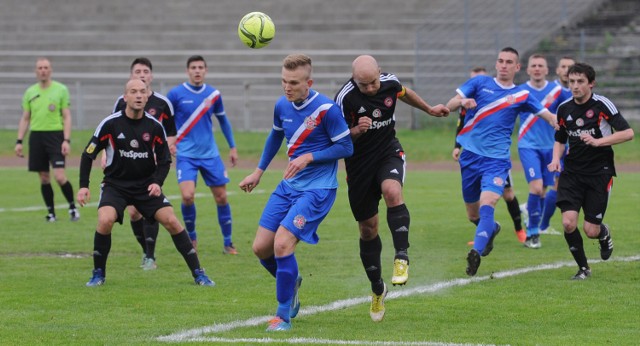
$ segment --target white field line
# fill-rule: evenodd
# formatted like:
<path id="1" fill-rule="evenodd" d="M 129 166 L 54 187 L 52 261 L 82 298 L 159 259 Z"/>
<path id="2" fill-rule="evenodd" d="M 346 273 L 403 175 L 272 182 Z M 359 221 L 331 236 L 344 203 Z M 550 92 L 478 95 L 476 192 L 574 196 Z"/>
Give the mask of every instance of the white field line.
<path id="1" fill-rule="evenodd" d="M 272 315 L 255 317 L 241 321 L 235 321 L 176 332 L 172 334 L 158 337 L 156 341 L 171 342 L 210 342 L 233 343 L 274 343 L 309 344 L 382 345 L 462 345 L 439 342 L 378 342 L 368 341 L 334 340 L 307 338 L 275 339 L 265 338 L 256 339 L 242 338 L 233 338 L 205 337 L 204 334 L 229 331 L 234 329 L 255 326 L 267 323 Z M 388 300 L 428 293 L 434 293 L 449 288 L 463 286 L 473 283 L 494 279 L 501 279 L 537 271 L 557 269 L 564 267 L 575 266 L 575 262 L 559 262 L 497 272 L 485 276 L 455 279 L 398 291 L 389 292 L 386 298 Z M 360 297 L 335 301 L 321 306 L 309 306 L 301 309 L 298 316 L 306 316 L 343 309 L 357 305 L 370 302 L 370 296 Z M 640 255 L 630 256 L 631 257 L 612 258 L 608 261 L 632 262 L 640 260 Z M 590 260 L 591 263 L 600 263 L 602 260 Z"/>
<path id="2" fill-rule="evenodd" d="M 33 206 L 14 208 L 0 208 L 0 213 L 5 212 L 26 212 L 42 210 L 46 210 L 46 206 L 43 205 L 39 206 Z M 182 195 L 169 195 L 165 196 L 170 200 L 180 200 Z M 212 197 L 212 194 L 202 193 L 196 193 L 194 197 L 204 197 L 208 196 Z M 68 203 L 56 205 L 56 209 L 61 209 L 68 208 Z M 250 194 L 261 194 L 265 193 L 265 190 L 253 190 Z M 99 202 L 91 202 L 86 204 L 85 207 L 97 206 Z M 227 195 L 235 195 L 239 193 L 235 191 L 227 191 Z"/>

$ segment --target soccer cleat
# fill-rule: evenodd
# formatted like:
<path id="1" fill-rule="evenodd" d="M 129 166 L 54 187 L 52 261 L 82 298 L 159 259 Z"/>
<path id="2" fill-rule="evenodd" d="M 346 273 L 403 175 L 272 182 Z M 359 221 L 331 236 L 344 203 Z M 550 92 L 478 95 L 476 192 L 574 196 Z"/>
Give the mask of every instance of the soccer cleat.
<path id="1" fill-rule="evenodd" d="M 476 275 L 476 274 L 481 262 L 481 258 L 480 255 L 476 249 L 471 249 L 468 254 L 467 259 L 468 265 L 466 269 L 466 274 L 470 276 L 472 276 Z"/>
<path id="2" fill-rule="evenodd" d="M 145 258 L 141 267 L 144 271 L 153 270 L 157 269 L 157 265 L 155 259 L 145 257 Z"/>
<path id="3" fill-rule="evenodd" d="M 287 331 L 291 329 L 292 327 L 290 322 L 288 322 L 284 321 L 281 317 L 277 316 L 275 316 L 268 322 L 269 324 L 266 330 L 267 332 L 278 331 Z"/>
<path id="4" fill-rule="evenodd" d="M 296 317 L 298 313 L 300 308 L 300 304 L 298 292 L 302 282 L 302 276 L 299 275 L 296 280 L 294 290 L 294 294 L 291 303 L 289 315 L 290 318 L 294 318 Z"/>
<path id="5" fill-rule="evenodd" d="M 522 243 L 524 243 L 527 237 L 526 238 L 526 233 L 525 231 L 521 229 L 522 230 L 516 230 L 515 232 L 519 242 Z"/>
<path id="6" fill-rule="evenodd" d="M 370 317 L 374 322 L 378 322 L 382 321 L 384 317 L 385 311 L 384 301 L 388 292 L 386 284 L 384 284 L 384 289 L 382 294 L 378 295 L 372 292 L 372 296 L 370 308 Z"/>
<path id="7" fill-rule="evenodd" d="M 197 269 L 194 271 L 195 275 L 195 276 L 194 280 L 197 285 L 204 286 L 209 286 L 211 287 L 215 286 L 215 282 L 212 281 L 205 273 L 204 269 Z"/>
<path id="8" fill-rule="evenodd" d="M 599 237 L 600 250 L 601 258 L 604 260 L 608 260 L 610 257 L 613 251 L 613 242 L 611 236 L 610 231 L 607 225 L 606 224 L 602 224 L 606 232 L 606 235 L 600 238 Z"/>
<path id="9" fill-rule="evenodd" d="M 572 280 L 584 280 L 591 276 L 591 272 L 589 268 L 581 267 L 578 271 L 572 278 Z"/>
<path id="10" fill-rule="evenodd" d="M 230 245 L 226 246 L 223 247 L 223 254 L 237 255 L 238 253 L 236 249 L 233 244 L 234 243 L 230 243 Z"/>
<path id="11" fill-rule="evenodd" d="M 80 218 L 80 214 L 77 208 L 72 208 L 74 209 L 69 209 L 70 221 L 74 222 L 79 220 Z"/>
<path id="12" fill-rule="evenodd" d="M 104 284 L 106 279 L 103 273 L 103 269 L 97 268 L 99 269 L 94 269 L 92 272 L 92 276 L 91 278 L 86 284 L 87 287 L 93 287 L 100 286 Z"/>
<path id="13" fill-rule="evenodd" d="M 501 229 L 500 223 L 496 222 L 496 227 L 485 248 L 482 252 L 482 256 L 488 256 L 491 252 L 493 250 L 495 237 L 497 236 Z"/>
<path id="14" fill-rule="evenodd" d="M 45 216 L 46 223 L 47 222 L 55 222 L 56 220 L 56 218 L 54 214 L 51 213 Z"/>
<path id="15" fill-rule="evenodd" d="M 535 234 L 537 235 L 532 235 L 531 237 L 527 237 L 527 238 L 524 243 L 524 246 L 528 248 L 535 249 L 537 249 L 541 247 L 541 244 L 539 238 L 539 234 Z"/>
<path id="16" fill-rule="evenodd" d="M 395 259 L 394 264 L 393 275 L 391 280 L 393 285 L 405 285 L 408 280 L 408 275 L 409 265 L 407 260 L 399 259 Z"/>

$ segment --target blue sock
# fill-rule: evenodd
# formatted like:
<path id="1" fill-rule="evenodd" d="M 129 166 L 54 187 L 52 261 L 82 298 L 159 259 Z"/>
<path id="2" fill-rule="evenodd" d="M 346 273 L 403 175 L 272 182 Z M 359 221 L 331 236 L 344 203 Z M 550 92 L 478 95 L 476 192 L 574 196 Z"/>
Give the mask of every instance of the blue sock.
<path id="1" fill-rule="evenodd" d="M 224 241 L 224 246 L 228 246 L 231 245 L 232 241 L 231 237 L 232 233 L 232 221 L 230 205 L 228 204 L 222 206 L 217 206 L 218 221 L 220 226 Z"/>
<path id="2" fill-rule="evenodd" d="M 549 190 L 546 195 L 544 202 L 542 218 L 540 225 L 540 229 L 544 230 L 548 228 L 550 224 L 550 220 L 554 214 L 556 208 L 557 194 L 556 190 Z"/>
<path id="3" fill-rule="evenodd" d="M 186 229 L 191 240 L 197 240 L 197 234 L 195 229 L 196 211 L 195 203 L 190 206 L 186 206 L 185 204 L 181 204 L 181 208 Z"/>
<path id="4" fill-rule="evenodd" d="M 276 315 L 283 319 L 285 321 L 289 323 L 290 319 L 289 315 L 290 311 L 290 307 L 294 293 L 295 284 L 298 274 L 298 264 L 294 254 L 282 257 L 276 257 L 275 259 L 277 263 L 276 280 L 276 294 L 278 303 L 278 307 Z"/>
<path id="5" fill-rule="evenodd" d="M 539 195 L 529 193 L 527 205 L 527 209 L 529 214 L 529 224 L 527 228 L 527 236 L 529 237 L 535 235 L 539 233 L 539 228 L 541 217 L 541 205 L 540 201 L 541 199 Z"/>
<path id="6" fill-rule="evenodd" d="M 495 225 L 494 215 L 495 211 L 493 207 L 489 205 L 484 205 L 480 207 L 479 212 L 480 219 L 478 225 L 476 229 L 476 233 L 474 241 L 474 248 L 480 253 L 482 253 L 494 231 Z"/>
<path id="7" fill-rule="evenodd" d="M 272 256 L 266 259 L 260 259 L 260 262 L 263 267 L 275 278 L 277 269 L 278 268 L 277 263 L 274 256 Z"/>

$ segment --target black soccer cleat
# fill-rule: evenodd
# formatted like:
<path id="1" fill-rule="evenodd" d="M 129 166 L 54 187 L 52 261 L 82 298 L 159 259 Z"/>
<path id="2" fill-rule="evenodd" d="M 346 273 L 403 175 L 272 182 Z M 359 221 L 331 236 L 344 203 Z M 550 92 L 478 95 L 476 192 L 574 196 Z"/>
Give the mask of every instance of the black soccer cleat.
<path id="1" fill-rule="evenodd" d="M 610 257 L 613 251 L 613 242 L 611 236 L 610 231 L 607 225 L 606 224 L 602 224 L 603 227 L 606 233 L 604 236 L 599 238 L 600 250 L 600 252 L 602 260 L 608 260 Z"/>
<path id="2" fill-rule="evenodd" d="M 470 276 L 475 276 L 480 265 L 481 259 L 480 255 L 477 250 L 473 249 L 471 249 L 467 255 L 467 259 L 468 265 L 466 269 L 466 274 Z"/>
<path id="3" fill-rule="evenodd" d="M 589 268 L 581 267 L 578 271 L 572 278 L 572 280 L 584 280 L 591 276 L 591 272 Z"/>
<path id="4" fill-rule="evenodd" d="M 481 255 L 484 257 L 489 255 L 493 249 L 494 245 L 493 244 L 495 238 L 500 231 L 501 229 L 500 223 L 496 222 L 496 228 L 494 231 Z"/>

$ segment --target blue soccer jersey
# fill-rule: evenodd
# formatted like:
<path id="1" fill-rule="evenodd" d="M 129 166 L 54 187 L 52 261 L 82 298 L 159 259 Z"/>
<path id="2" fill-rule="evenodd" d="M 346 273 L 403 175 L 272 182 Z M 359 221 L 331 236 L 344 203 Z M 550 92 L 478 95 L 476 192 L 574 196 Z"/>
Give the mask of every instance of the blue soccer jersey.
<path id="1" fill-rule="evenodd" d="M 336 142 L 343 140 L 351 141 L 350 132 L 340 110 L 331 99 L 310 89 L 310 96 L 300 105 L 294 104 L 282 96 L 277 102 L 274 109 L 274 116 L 273 131 L 284 131 L 287 147 L 287 154 L 290 161 L 303 154 L 320 151 L 328 148 Z M 323 162 L 314 161 L 292 178 L 285 181 L 294 189 L 301 191 L 315 189 L 334 189 L 338 187 L 337 176 L 338 160 L 330 160 Z"/>
<path id="2" fill-rule="evenodd" d="M 544 120 L 529 112 L 520 113 L 520 126 L 518 134 L 518 148 L 543 149 L 553 149 L 555 129 Z M 566 99 L 566 94 L 562 94 L 562 87 L 556 83 L 545 82 L 545 86 L 539 89 L 531 85 L 528 81 L 521 86 L 528 90 L 542 105 L 553 113 L 557 110 L 557 106 Z"/>
<path id="3" fill-rule="evenodd" d="M 502 86 L 493 77 L 481 75 L 470 79 L 457 89 L 457 93 L 462 97 L 475 99 L 477 106 L 471 119 L 465 119 L 465 124 L 457 136 L 457 140 L 465 149 L 482 156 L 500 159 L 510 159 L 511 134 L 515 124 L 516 118 L 520 112 L 528 112 L 538 115 L 546 109 L 531 95 L 529 91 L 520 86 L 513 85 L 509 87 Z"/>
<path id="4" fill-rule="evenodd" d="M 220 91 L 207 84 L 197 88 L 185 82 L 169 91 L 167 95 L 175 111 L 174 117 L 177 130 L 176 140 L 178 156 L 201 159 L 219 156 L 219 151 L 213 136 L 213 129 L 212 116 L 216 116 L 222 126 L 228 123 L 225 112 Z M 229 143 L 230 147 L 234 147 L 232 132 L 222 128 L 223 132 Z"/>

